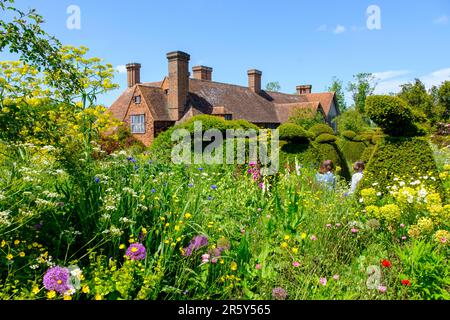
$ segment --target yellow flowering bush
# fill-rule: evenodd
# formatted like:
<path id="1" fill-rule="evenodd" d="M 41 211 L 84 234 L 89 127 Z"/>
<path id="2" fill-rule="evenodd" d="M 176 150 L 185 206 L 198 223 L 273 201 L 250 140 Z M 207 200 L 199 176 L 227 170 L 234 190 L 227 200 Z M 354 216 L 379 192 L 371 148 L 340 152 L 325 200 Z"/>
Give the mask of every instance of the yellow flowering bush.
<path id="1" fill-rule="evenodd" d="M 432 232 L 434 228 L 434 226 L 433 221 L 429 218 L 423 217 L 418 219 L 417 225 L 422 235 L 423 234 L 428 234 Z"/>
<path id="2" fill-rule="evenodd" d="M 361 196 L 363 200 L 364 204 L 368 205 L 375 204 L 377 200 L 377 191 L 373 188 L 368 188 L 361 190 Z"/>
<path id="3" fill-rule="evenodd" d="M 379 208 L 379 216 L 380 218 L 385 220 L 386 222 L 390 224 L 397 223 L 400 219 L 401 215 L 401 211 L 399 207 L 395 204 L 388 204 L 384 206 Z"/>

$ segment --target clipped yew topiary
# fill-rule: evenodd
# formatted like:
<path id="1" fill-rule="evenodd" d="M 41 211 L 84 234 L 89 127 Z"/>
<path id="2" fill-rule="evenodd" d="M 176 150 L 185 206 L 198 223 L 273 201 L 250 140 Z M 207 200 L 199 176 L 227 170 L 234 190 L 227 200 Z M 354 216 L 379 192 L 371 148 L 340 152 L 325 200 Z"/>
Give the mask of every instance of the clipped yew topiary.
<path id="1" fill-rule="evenodd" d="M 281 125 L 280 125 L 278 129 L 279 131 L 279 138 L 288 142 L 301 144 L 304 143 L 309 143 L 310 135 L 304 128 L 299 125 L 292 123 L 286 123 Z"/>
<path id="2" fill-rule="evenodd" d="M 313 137 L 317 137 L 323 134 L 335 135 L 335 133 L 333 129 L 329 126 L 325 124 L 317 124 L 313 126 L 308 130 L 315 136 Z"/>
<path id="3" fill-rule="evenodd" d="M 399 183 L 395 181 L 402 181 L 408 184 L 411 179 L 417 179 L 425 176 L 430 177 L 423 182 L 439 190 L 441 189 L 439 175 L 434 159 L 433 153 L 426 139 L 421 137 L 385 137 L 381 143 L 376 146 L 366 168 L 365 177 L 363 182 L 363 186 L 368 187 L 376 182 L 378 188 L 384 192 L 387 191 L 386 187 Z"/>
<path id="4" fill-rule="evenodd" d="M 333 135 L 326 133 L 324 133 L 320 135 L 315 139 L 315 142 L 320 143 L 333 143 L 337 141 L 337 137 Z"/>
<path id="5" fill-rule="evenodd" d="M 365 107 L 367 115 L 387 134 L 393 136 L 413 136 L 417 135 L 419 131 L 417 127 L 414 123 L 415 117 L 409 105 L 403 99 L 393 96 L 369 96 L 366 100 L 366 107 Z"/>
<path id="6" fill-rule="evenodd" d="M 426 139 L 418 136 L 420 132 L 414 122 L 414 117 L 406 102 L 396 97 L 386 96 L 372 96 L 367 98 L 366 105 L 366 109 L 368 114 L 375 123 L 380 126 L 386 135 L 377 137 L 378 142 L 371 156 L 368 152 L 363 156 L 369 159 L 364 176 L 364 179 L 360 188 L 369 187 L 375 185 L 382 193 L 387 193 L 388 187 L 397 184 L 401 181 L 407 185 L 413 179 L 418 179 L 421 177 L 429 177 L 428 179 L 424 179 L 426 184 L 441 191 L 441 184 L 434 158 L 433 153 Z"/>

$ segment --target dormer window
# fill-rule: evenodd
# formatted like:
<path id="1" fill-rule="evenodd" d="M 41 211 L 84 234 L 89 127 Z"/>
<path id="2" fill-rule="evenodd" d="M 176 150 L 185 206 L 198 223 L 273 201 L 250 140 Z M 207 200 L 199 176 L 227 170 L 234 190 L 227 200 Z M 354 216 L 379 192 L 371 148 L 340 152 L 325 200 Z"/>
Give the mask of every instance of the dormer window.
<path id="1" fill-rule="evenodd" d="M 139 94 L 138 96 L 134 96 L 134 103 L 136 104 L 140 104 L 141 102 L 141 97 Z"/>

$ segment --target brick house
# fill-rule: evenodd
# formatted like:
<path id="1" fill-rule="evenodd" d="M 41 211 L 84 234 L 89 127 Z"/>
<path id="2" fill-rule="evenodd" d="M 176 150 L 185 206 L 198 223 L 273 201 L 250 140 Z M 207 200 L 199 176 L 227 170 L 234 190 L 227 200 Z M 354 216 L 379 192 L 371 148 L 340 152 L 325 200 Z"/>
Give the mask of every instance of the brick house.
<path id="1" fill-rule="evenodd" d="M 168 65 L 168 76 L 158 82 L 140 83 L 140 64 L 136 63 L 126 64 L 127 71 L 128 87 L 115 102 L 111 105 L 110 109 L 115 117 L 124 122 L 130 129 L 134 136 L 148 146 L 159 133 L 167 128 L 196 115 L 205 114 L 220 116 L 227 120 L 244 119 L 261 127 L 274 128 L 287 121 L 290 116 L 297 109 L 308 108 L 321 113 L 329 124 L 334 125 L 332 121 L 339 113 L 335 92 L 311 93 L 312 85 L 303 85 L 297 86 L 297 94 L 291 94 L 265 91 L 261 87 L 262 71 L 252 69 L 247 72 L 248 78 L 248 87 L 216 82 L 212 81 L 212 68 L 203 66 L 196 66 L 191 69 L 194 77 L 190 78 L 189 65 L 190 56 L 186 53 L 179 51 L 167 53 Z"/>

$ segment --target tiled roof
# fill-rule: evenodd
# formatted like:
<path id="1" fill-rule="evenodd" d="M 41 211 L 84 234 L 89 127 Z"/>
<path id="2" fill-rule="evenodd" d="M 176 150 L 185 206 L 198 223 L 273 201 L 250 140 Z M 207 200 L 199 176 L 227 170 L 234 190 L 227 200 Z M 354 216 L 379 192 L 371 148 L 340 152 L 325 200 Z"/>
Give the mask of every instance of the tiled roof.
<path id="1" fill-rule="evenodd" d="M 300 95 L 263 91 L 258 94 L 247 87 L 210 81 L 205 81 L 197 79 L 190 79 L 188 104 L 183 112 L 183 118 L 198 114 L 217 114 L 220 108 L 233 115 L 233 119 L 244 119 L 254 123 L 285 123 L 295 108 L 312 108 L 317 109 L 321 107 L 326 115 L 329 113 L 335 94 L 331 92 L 306 94 Z M 132 88 L 128 88 L 113 104 L 110 109 L 114 115 L 121 120 L 124 118 L 134 93 L 134 89 L 138 86 L 156 121 L 175 121 L 179 119 L 170 119 L 168 111 L 167 93 L 163 89 L 163 81 L 138 84 Z"/>

